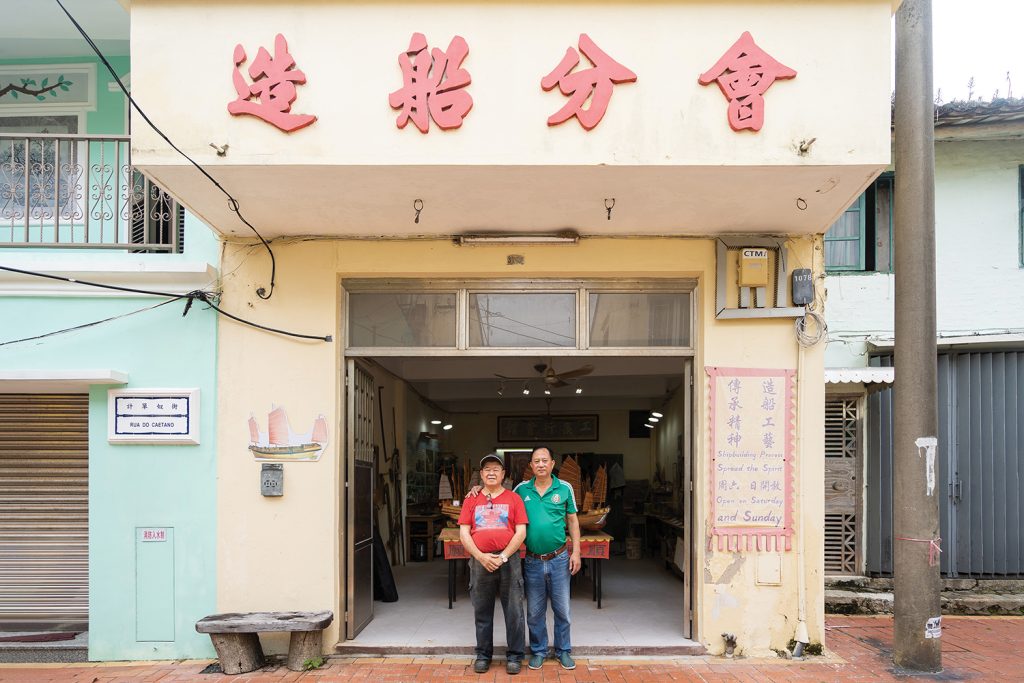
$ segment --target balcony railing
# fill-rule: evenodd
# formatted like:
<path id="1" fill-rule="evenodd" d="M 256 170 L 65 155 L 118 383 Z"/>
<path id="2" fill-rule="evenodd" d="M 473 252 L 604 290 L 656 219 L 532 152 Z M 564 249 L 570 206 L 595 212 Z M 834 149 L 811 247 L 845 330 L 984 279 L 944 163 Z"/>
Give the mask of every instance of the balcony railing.
<path id="1" fill-rule="evenodd" d="M 170 196 L 131 166 L 130 139 L 126 136 L 47 135 L 43 134 L 22 135 L 0 134 L 0 247 L 108 249 L 128 250 L 134 252 L 180 252 L 182 244 L 183 212 Z"/>

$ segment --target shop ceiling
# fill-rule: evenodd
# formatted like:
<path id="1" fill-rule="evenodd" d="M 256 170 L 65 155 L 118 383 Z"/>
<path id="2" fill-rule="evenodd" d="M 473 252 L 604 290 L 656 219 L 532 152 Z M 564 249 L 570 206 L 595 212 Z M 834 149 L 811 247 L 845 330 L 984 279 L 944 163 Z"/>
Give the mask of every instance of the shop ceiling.
<path id="1" fill-rule="evenodd" d="M 428 358 L 395 357 L 377 358 L 371 362 L 408 382 L 418 393 L 441 409 L 453 413 L 543 413 L 549 410 L 554 413 L 606 410 L 651 410 L 663 406 L 683 382 L 684 357 L 557 357 L 525 356 L 520 357 Z M 551 395 L 544 395 L 543 371 L 536 368 L 549 363 L 561 374 L 586 365 L 594 366 L 593 372 L 569 382 L 568 386 L 550 389 Z M 502 380 L 495 374 L 526 379 Z M 524 385 L 531 391 L 528 395 L 523 394 Z"/>

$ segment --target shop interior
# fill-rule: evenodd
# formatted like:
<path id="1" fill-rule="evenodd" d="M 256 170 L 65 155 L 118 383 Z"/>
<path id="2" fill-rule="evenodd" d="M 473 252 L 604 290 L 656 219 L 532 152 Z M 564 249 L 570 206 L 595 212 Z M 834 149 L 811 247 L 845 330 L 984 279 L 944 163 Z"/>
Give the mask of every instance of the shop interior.
<path id="1" fill-rule="evenodd" d="M 480 457 L 492 451 L 505 455 L 507 487 L 528 476 L 529 449 L 538 444 L 551 448 L 559 467 L 555 474 L 575 484 L 585 540 L 591 534 L 608 534 L 608 559 L 600 561 L 601 608 L 594 599 L 595 565 L 587 561 L 572 586 L 573 642 L 576 653 L 683 653 L 693 646 L 689 605 L 691 555 L 686 530 L 691 466 L 692 358 L 652 356 L 376 357 L 357 361 L 374 379 L 374 520 L 398 597 L 396 602 L 373 601 L 373 617 L 354 637 L 338 646 L 366 652 L 473 652 L 474 630 L 464 560 L 445 560 L 443 528 L 457 528 L 458 503 L 474 482 Z M 449 562 L 455 565 L 455 601 L 448 608 Z M 504 642 L 499 608 L 495 624 L 495 645 Z"/>

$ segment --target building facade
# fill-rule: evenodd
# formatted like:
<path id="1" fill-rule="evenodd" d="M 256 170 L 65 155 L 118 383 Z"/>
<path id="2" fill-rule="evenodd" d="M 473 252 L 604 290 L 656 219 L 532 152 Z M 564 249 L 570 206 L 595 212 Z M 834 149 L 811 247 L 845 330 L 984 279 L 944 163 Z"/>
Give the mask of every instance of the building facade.
<path id="1" fill-rule="evenodd" d="M 129 290 L 153 290 L 175 295 L 217 286 L 218 241 L 212 232 L 132 167 L 126 100 L 115 81 L 53 4 L 15 3 L 5 8 L 0 66 L 0 240 L 0 482 L 0 630 L 88 632 L 88 657 L 99 660 L 173 658 L 212 653 L 207 640 L 194 632 L 194 619 L 215 609 L 215 504 L 216 318 L 199 305 L 183 318 L 184 301 Z M 159 396 L 165 389 L 190 391 L 193 444 L 153 443 L 154 435 L 121 433 L 161 431 L 155 423 L 179 418 L 140 418 L 155 427 L 133 428 L 119 415 L 113 396 Z M 102 45 L 119 78 L 131 82 L 128 11 L 115 2 L 76 6 L 80 19 Z M 139 404 L 137 413 L 147 415 L 160 410 Z M 124 289 L 88 286 L 87 281 Z"/>
<path id="2" fill-rule="evenodd" d="M 941 496 L 942 573 L 947 577 L 1019 577 L 1024 570 L 1018 509 L 1021 431 L 1020 407 L 1024 389 L 1021 366 L 1024 339 L 1019 312 L 1022 302 L 1021 166 L 1024 161 L 1019 100 L 956 102 L 938 106 L 936 117 L 936 294 L 939 357 L 939 489 Z M 827 305 L 830 342 L 826 354 L 828 385 L 826 408 L 826 497 L 827 571 L 839 574 L 892 575 L 891 475 L 891 399 L 899 383 L 892 384 L 894 285 L 891 263 L 892 201 L 899 179 L 885 172 L 826 235 Z"/>
<path id="3" fill-rule="evenodd" d="M 372 3 L 192 3 L 169 0 L 132 0 L 131 94 L 167 137 L 215 179 L 220 188 L 147 126 L 132 127 L 132 164 L 213 229 L 220 242 L 220 308 L 263 329 L 223 316 L 216 324 L 216 379 L 187 374 L 215 364 L 195 351 L 144 383 L 204 392 L 200 446 L 144 446 L 167 472 L 131 495 L 167 501 L 169 521 L 148 521 L 157 506 L 140 505 L 135 527 L 173 529 L 174 562 L 151 562 L 173 586 L 203 586 L 144 614 L 141 601 L 125 619 L 172 613 L 176 630 L 121 646 L 122 656 L 207 654 L 207 647 L 184 633 L 205 612 L 331 609 L 337 617 L 323 639 L 326 652 L 366 645 L 393 611 L 372 603 L 374 521 L 400 581 L 429 581 L 416 555 L 436 542 L 412 524 L 435 516 L 479 456 L 498 447 L 511 459 L 543 440 L 584 469 L 621 466 L 623 486 L 610 486 L 611 513 L 642 520 L 644 552 L 663 562 L 638 580 L 654 582 L 668 566 L 679 580 L 650 600 L 669 615 L 652 640 L 620 646 L 722 653 L 732 632 L 742 653 L 765 654 L 797 637 L 823 642 L 823 345 L 794 332 L 794 321 L 821 309 L 825 230 L 889 163 L 890 22 L 895 3 L 887 1 L 741 3 Z M 621 624 L 652 623 L 653 613 L 608 595 L 604 608 Z M 437 635 L 451 629 L 439 595 L 423 616 Z M 101 442 L 100 462 L 115 464 L 135 451 Z M 578 620 L 575 647 L 607 650 L 608 643 L 588 634 Z M 635 411 L 651 415 L 639 437 L 626 428 Z M 186 476 L 197 501 L 185 503 L 172 483 Z M 190 312 L 177 326 L 215 324 Z M 615 541 L 638 537 L 608 522 Z M 95 413 L 110 412 L 97 389 Z M 117 542 L 127 549 L 136 538 L 121 532 Z M 178 327 L 160 340 L 180 344 Z M 96 646 L 94 658 L 117 656 Z"/>

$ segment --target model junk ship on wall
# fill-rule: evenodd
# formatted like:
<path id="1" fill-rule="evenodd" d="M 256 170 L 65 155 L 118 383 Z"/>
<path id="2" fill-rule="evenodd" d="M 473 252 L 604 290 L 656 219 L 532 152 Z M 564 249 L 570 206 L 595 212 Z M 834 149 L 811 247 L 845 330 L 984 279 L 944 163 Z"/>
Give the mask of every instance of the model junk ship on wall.
<path id="1" fill-rule="evenodd" d="M 276 406 L 268 415 L 268 430 L 266 434 L 260 433 L 255 418 L 250 416 L 248 423 L 250 434 L 250 443 L 249 448 L 258 460 L 318 460 L 328 442 L 328 431 L 326 419 L 320 414 L 314 421 L 311 433 L 295 434 L 290 429 L 285 409 Z"/>
<path id="2" fill-rule="evenodd" d="M 607 496 L 607 472 L 604 465 L 599 467 L 592 482 L 582 478 L 580 468 L 577 462 L 571 457 L 566 457 L 558 473 L 559 479 L 571 485 L 579 507 L 578 518 L 581 529 L 591 531 L 598 531 L 605 526 L 610 509 L 606 504 Z"/>

